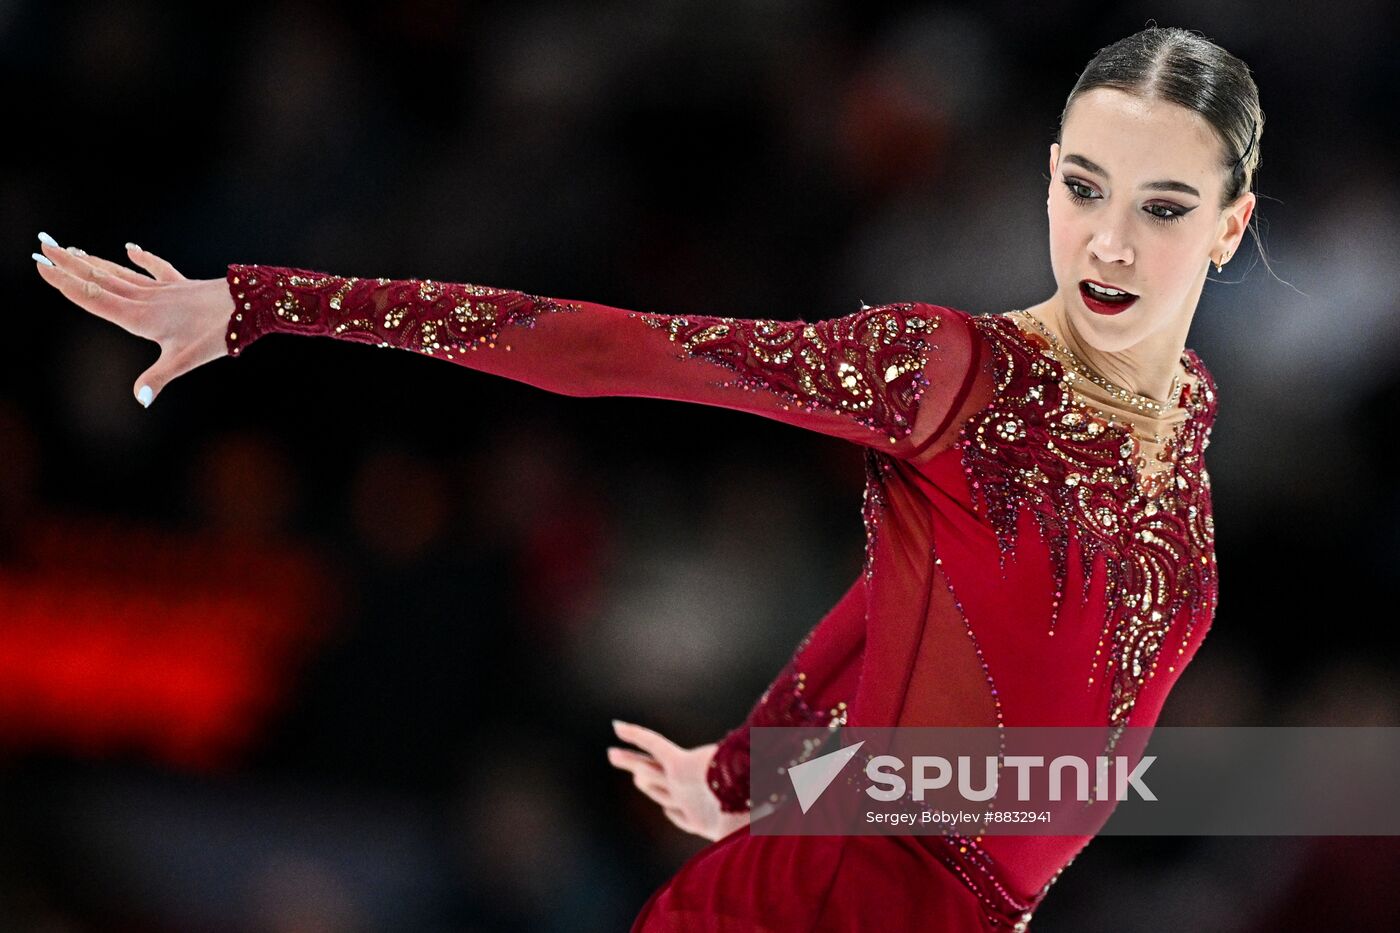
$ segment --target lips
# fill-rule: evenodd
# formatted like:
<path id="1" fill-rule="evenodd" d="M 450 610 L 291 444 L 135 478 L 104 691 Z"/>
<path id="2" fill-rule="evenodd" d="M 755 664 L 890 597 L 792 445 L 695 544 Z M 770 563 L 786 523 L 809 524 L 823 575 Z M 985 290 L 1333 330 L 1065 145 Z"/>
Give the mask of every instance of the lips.
<path id="1" fill-rule="evenodd" d="M 1090 283 L 1101 288 L 1114 290 L 1126 293 L 1135 297 L 1139 297 L 1123 287 L 1102 281 L 1090 279 L 1084 279 L 1080 283 Z"/>
<path id="2" fill-rule="evenodd" d="M 1086 307 L 1095 313 L 1107 315 L 1117 314 L 1130 307 L 1136 302 L 1139 296 L 1133 295 L 1125 299 L 1107 300 L 1095 296 L 1088 288 L 1087 283 L 1091 281 L 1096 285 L 1112 288 L 1116 287 L 1094 280 L 1082 280 L 1079 285 L 1079 292 Z"/>

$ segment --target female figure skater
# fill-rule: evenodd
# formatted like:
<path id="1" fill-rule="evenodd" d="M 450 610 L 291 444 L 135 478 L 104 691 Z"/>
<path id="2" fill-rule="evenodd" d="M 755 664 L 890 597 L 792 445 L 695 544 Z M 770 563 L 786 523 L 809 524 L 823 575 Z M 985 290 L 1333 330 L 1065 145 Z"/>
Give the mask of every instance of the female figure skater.
<path id="1" fill-rule="evenodd" d="M 1251 219 L 1263 118 L 1255 85 L 1242 61 L 1191 31 L 1151 27 L 1099 51 L 1069 94 L 1049 157 L 1048 221 L 1055 293 L 1029 308 L 977 315 L 917 300 L 866 308 L 828 321 L 758 320 L 641 312 L 481 285 L 340 276 L 289 267 L 234 264 L 220 280 L 188 280 L 163 260 L 128 243 L 130 257 L 147 275 L 45 239 L 38 273 L 75 304 L 161 346 L 160 358 L 135 384 L 138 401 L 147 405 L 173 379 L 220 355 L 237 356 L 266 333 L 315 335 L 410 350 L 568 395 L 656 397 L 738 409 L 857 443 L 865 447 L 865 564 L 845 595 L 806 637 L 745 722 L 717 744 L 684 750 L 641 726 L 618 725 L 619 735 L 645 751 L 610 749 L 610 757 L 680 826 L 713 840 L 647 901 L 633 931 L 1024 930 L 1048 889 L 1091 837 L 752 835 L 749 826 L 747 730 L 750 725 L 970 726 L 1150 726 L 1214 619 L 1217 585 L 1209 476 L 1202 460 L 1218 405 L 1214 380 L 1186 340 L 1211 261 L 1218 271 L 1237 249 Z"/>

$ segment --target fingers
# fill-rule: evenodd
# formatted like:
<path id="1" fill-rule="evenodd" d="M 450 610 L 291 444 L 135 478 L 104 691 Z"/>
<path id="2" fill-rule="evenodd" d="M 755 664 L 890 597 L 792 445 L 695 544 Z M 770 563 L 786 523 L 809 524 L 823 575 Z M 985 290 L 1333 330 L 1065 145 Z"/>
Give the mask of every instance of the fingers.
<path id="1" fill-rule="evenodd" d="M 619 736 L 653 753 L 649 754 L 616 747 L 607 748 L 609 761 L 617 767 L 632 772 L 634 785 L 654 802 L 661 806 L 667 818 L 683 832 L 698 833 L 691 820 L 675 798 L 664 765 L 652 755 L 668 756 L 679 748 L 653 730 L 614 719 L 614 728 Z"/>
<path id="2" fill-rule="evenodd" d="M 633 784 L 653 801 L 664 807 L 672 805 L 672 796 L 669 786 L 663 782 L 655 780 L 649 780 L 640 775 L 634 775 Z"/>
<path id="3" fill-rule="evenodd" d="M 662 767 L 655 759 L 632 750 L 613 747 L 608 747 L 608 753 L 609 761 L 619 767 L 636 773 L 643 769 L 659 774 L 665 773 Z"/>
<path id="4" fill-rule="evenodd" d="M 632 772 L 634 785 L 655 802 L 664 806 L 670 804 L 672 795 L 665 773 L 651 760 L 625 750 L 610 748 L 608 752 L 610 761 L 617 767 Z"/>
<path id="5" fill-rule="evenodd" d="M 665 762 L 675 753 L 680 751 L 679 747 L 658 733 L 648 728 L 614 719 L 615 732 L 621 738 L 642 748 L 660 761 Z"/>
<path id="6" fill-rule="evenodd" d="M 166 351 L 163 350 L 156 362 L 138 377 L 133 387 L 133 393 L 139 403 L 144 407 L 149 407 L 151 403 L 173 376 L 170 375 Z"/>
<path id="7" fill-rule="evenodd" d="M 100 269 L 105 271 L 122 280 L 138 287 L 148 288 L 157 284 L 157 280 L 147 274 L 142 273 L 106 259 L 88 253 L 74 246 L 68 246 L 67 250 Z"/>
<path id="8" fill-rule="evenodd" d="M 632 773 L 634 784 L 658 802 L 668 801 L 671 795 L 666 775 L 657 763 L 636 753 L 621 749 L 609 748 L 609 760 L 617 767 Z"/>
<path id="9" fill-rule="evenodd" d="M 41 277 L 72 302 L 85 310 L 134 333 L 133 325 L 138 313 L 138 304 L 131 299 L 118 294 L 106 288 L 106 284 L 114 281 L 110 275 L 100 278 L 80 278 L 62 266 L 58 257 L 65 257 L 71 263 L 77 259 L 65 251 L 45 245 L 43 255 L 54 264 L 35 263 Z"/>
<path id="10" fill-rule="evenodd" d="M 43 242 L 40 248 L 43 255 L 50 259 L 57 268 L 80 280 L 96 282 L 103 290 L 125 298 L 135 299 L 143 297 L 141 287 L 116 276 L 92 263 L 89 257 L 76 253 L 74 247 L 63 248 Z"/>
<path id="11" fill-rule="evenodd" d="M 176 281 L 184 281 L 185 277 L 169 262 L 148 251 L 142 250 L 136 243 L 127 242 L 126 246 L 129 256 L 133 262 L 150 272 L 160 282 Z"/>
<path id="12" fill-rule="evenodd" d="M 609 761 L 617 767 L 632 773 L 634 785 L 651 799 L 664 807 L 671 803 L 672 795 L 665 773 L 658 762 L 643 754 L 626 749 L 611 747 L 607 750 Z"/>

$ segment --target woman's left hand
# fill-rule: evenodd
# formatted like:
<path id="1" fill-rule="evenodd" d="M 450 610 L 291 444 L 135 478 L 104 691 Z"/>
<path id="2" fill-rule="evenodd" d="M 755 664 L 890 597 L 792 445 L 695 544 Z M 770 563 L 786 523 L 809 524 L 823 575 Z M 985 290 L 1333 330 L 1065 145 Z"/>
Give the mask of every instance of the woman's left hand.
<path id="1" fill-rule="evenodd" d="M 137 378 L 131 389 L 137 400 L 147 407 L 168 383 L 201 365 L 228 354 L 225 335 L 236 307 L 228 283 L 224 277 L 202 280 L 185 278 L 170 262 L 131 243 L 127 244 L 129 260 L 146 270 L 145 274 L 73 247 L 61 248 L 48 234 L 41 234 L 41 252 L 34 255 L 39 276 L 79 308 L 160 345 L 160 357 Z"/>
<path id="2" fill-rule="evenodd" d="M 657 732 L 638 725 L 615 721 L 615 732 L 621 738 L 641 748 L 642 752 L 624 748 L 608 747 L 608 760 L 617 767 L 632 773 L 635 786 L 662 807 L 667 818 L 680 829 L 713 841 L 724 837 L 748 822 L 749 812 L 728 813 L 721 810 L 718 799 L 707 786 L 707 769 L 717 746 L 712 743 L 689 749 L 681 748 Z"/>

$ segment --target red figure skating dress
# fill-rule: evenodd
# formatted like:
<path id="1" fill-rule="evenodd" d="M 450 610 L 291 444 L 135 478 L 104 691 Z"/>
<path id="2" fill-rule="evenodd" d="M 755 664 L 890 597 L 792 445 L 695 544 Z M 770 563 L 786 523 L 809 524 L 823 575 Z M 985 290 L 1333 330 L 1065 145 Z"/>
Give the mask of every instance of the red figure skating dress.
<path id="1" fill-rule="evenodd" d="M 727 811 L 749 809 L 748 726 L 1150 726 L 1210 627 L 1217 593 L 1210 483 L 1203 459 L 1216 409 L 1215 382 L 1194 350 L 1183 353 L 1175 398 L 1157 403 L 1101 382 L 1025 312 L 978 315 L 917 301 L 863 308 L 843 317 L 816 322 L 647 313 L 481 285 L 346 277 L 282 266 L 230 265 L 226 277 L 236 305 L 225 336 L 231 356 L 268 332 L 317 335 L 414 351 L 567 395 L 653 397 L 738 409 L 861 444 L 865 449 L 865 564 L 845 595 L 805 638 L 745 721 L 722 740 L 709 770 L 710 786 Z M 748 824 L 699 850 L 643 907 L 632 933 L 668 931 L 1024 930 L 1053 882 L 1092 837 L 987 835 L 819 836 L 752 835 Z"/>

